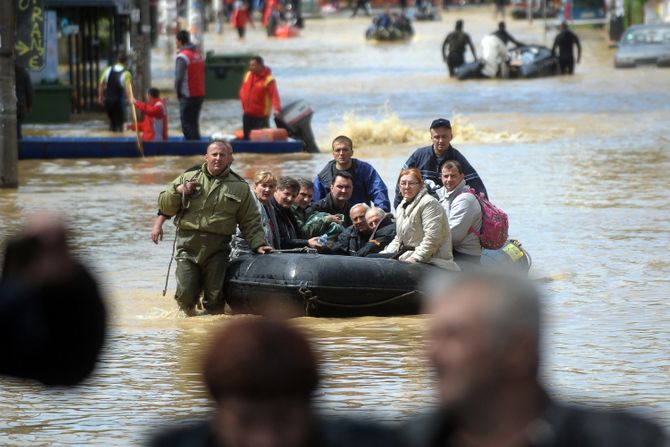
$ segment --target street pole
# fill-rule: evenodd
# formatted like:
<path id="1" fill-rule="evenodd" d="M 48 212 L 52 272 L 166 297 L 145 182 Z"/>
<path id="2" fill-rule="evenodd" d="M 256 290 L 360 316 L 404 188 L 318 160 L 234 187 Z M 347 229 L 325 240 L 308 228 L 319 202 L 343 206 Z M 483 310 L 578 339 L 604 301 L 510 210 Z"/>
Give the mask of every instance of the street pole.
<path id="1" fill-rule="evenodd" d="M 0 187 L 16 188 L 18 184 L 18 154 L 16 104 L 14 49 L 15 41 L 15 9 L 14 0 L 0 2 Z"/>
<path id="2" fill-rule="evenodd" d="M 145 94 L 151 85 L 151 38 L 150 9 L 149 0 L 135 0 L 135 10 L 131 15 L 131 41 L 134 72 L 133 75 L 133 82 L 134 90 L 138 99 L 143 99 Z"/>
<path id="3" fill-rule="evenodd" d="M 191 39 L 201 53 L 204 51 L 204 28 L 203 5 L 202 0 L 188 0 L 188 26 Z"/>

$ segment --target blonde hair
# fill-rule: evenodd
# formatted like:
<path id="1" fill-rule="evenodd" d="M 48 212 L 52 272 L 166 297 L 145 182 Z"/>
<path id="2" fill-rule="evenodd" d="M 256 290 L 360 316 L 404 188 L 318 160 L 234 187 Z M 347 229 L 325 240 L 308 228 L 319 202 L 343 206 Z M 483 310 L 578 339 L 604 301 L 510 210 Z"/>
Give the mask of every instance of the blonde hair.
<path id="1" fill-rule="evenodd" d="M 254 177 L 254 184 L 257 185 L 263 183 L 270 183 L 276 187 L 278 182 L 276 176 L 272 172 L 264 170 L 260 170 L 262 171 L 257 171 Z"/>

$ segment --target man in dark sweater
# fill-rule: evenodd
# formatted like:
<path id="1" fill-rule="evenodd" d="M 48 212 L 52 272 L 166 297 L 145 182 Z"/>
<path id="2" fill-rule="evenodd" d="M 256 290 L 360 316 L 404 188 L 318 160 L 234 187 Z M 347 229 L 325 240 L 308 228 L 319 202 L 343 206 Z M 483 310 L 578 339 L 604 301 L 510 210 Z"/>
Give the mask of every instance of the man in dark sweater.
<path id="1" fill-rule="evenodd" d="M 435 120 L 431 123 L 430 130 L 432 145 L 417 149 L 409 158 L 403 166 L 403 170 L 414 167 L 420 170 L 421 174 L 425 181 L 432 184 L 429 190 L 436 190 L 442 186 L 440 171 L 440 166 L 445 162 L 449 160 L 455 160 L 459 162 L 463 169 L 466 183 L 478 192 L 482 192 L 487 195 L 486 189 L 476 170 L 470 164 L 464 156 L 450 144 L 453 137 L 451 123 L 446 119 L 440 118 Z M 394 205 L 396 208 L 402 199 L 397 185 Z"/>
<path id="2" fill-rule="evenodd" d="M 323 198 L 317 202 L 313 203 L 307 208 L 306 213 L 308 216 L 316 212 L 325 212 L 334 216 L 340 214 L 344 215 L 344 220 L 340 222 L 338 218 L 336 221 L 346 227 L 353 225 L 349 214 L 351 206 L 349 200 L 353 192 L 353 177 L 348 171 L 338 171 L 333 176 L 330 188 L 330 192 Z"/>

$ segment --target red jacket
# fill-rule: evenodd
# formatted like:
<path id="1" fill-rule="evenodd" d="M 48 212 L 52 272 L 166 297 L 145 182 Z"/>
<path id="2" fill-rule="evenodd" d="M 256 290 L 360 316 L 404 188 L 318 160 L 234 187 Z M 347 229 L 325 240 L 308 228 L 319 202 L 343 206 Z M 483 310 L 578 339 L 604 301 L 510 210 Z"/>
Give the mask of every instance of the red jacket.
<path id="1" fill-rule="evenodd" d="M 245 76 L 244 80 L 240 88 L 239 95 L 241 101 L 244 114 L 252 117 L 261 118 L 265 118 L 269 117 L 273 106 L 275 111 L 281 111 L 281 106 L 276 84 L 269 67 L 266 67 L 260 74 L 256 75 L 249 71 Z"/>
<path id="2" fill-rule="evenodd" d="M 177 64 L 175 76 L 175 82 L 177 93 L 179 97 L 205 97 L 205 68 L 204 59 L 193 45 L 189 44 L 181 48 L 177 56 Z"/>
<path id="3" fill-rule="evenodd" d="M 231 17 L 231 21 L 232 25 L 236 28 L 244 28 L 248 22 L 253 22 L 248 9 L 243 9 L 239 8 L 235 9 Z"/>
<path id="4" fill-rule="evenodd" d="M 168 137 L 168 129 L 167 110 L 164 102 L 160 99 L 150 99 L 150 103 L 136 102 L 136 108 L 144 113 L 144 119 L 139 124 L 140 130 L 143 134 L 143 141 L 165 141 Z"/>

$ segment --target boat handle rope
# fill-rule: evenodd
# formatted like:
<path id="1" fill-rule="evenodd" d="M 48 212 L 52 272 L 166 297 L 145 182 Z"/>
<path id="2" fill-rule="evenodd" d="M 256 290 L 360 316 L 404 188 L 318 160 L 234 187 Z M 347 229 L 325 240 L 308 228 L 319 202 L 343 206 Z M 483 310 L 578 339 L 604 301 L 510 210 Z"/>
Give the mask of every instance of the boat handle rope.
<path id="1" fill-rule="evenodd" d="M 310 316 L 310 310 L 314 309 L 317 304 L 333 307 L 356 309 L 373 307 L 388 304 L 420 292 L 418 290 L 414 290 L 383 300 L 371 303 L 353 304 L 335 303 L 323 300 L 313 295 L 307 284 L 299 288 L 298 292 L 305 302 L 305 316 Z"/>

